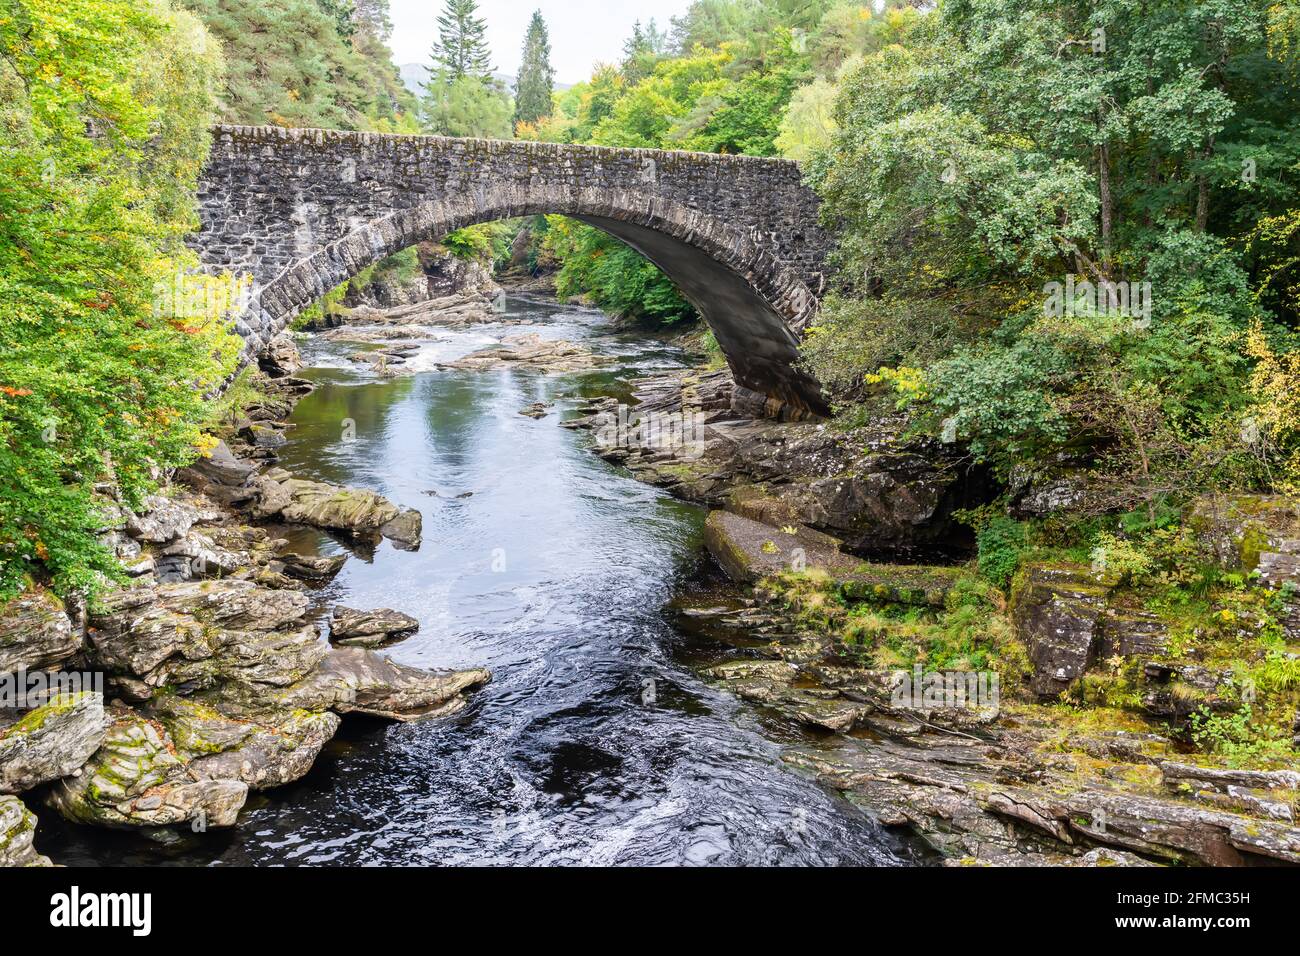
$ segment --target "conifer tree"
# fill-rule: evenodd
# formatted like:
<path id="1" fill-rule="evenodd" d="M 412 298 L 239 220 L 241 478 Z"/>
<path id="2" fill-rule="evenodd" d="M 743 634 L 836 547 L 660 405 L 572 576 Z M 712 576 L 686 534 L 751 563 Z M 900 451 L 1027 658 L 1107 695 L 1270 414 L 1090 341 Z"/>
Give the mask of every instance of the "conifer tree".
<path id="1" fill-rule="evenodd" d="M 516 100 L 515 123 L 535 123 L 541 119 L 551 115 L 554 72 L 550 62 L 550 48 L 548 31 L 539 9 L 533 13 L 524 44 L 521 66 L 516 85 Z"/>
<path id="2" fill-rule="evenodd" d="M 354 0 L 352 18 L 358 32 L 364 33 L 386 42 L 390 39 L 393 27 L 391 20 L 389 0 Z"/>
<path id="3" fill-rule="evenodd" d="M 487 80 L 491 73 L 490 53 L 486 39 L 486 23 L 477 14 L 477 0 L 447 0 L 443 13 L 437 18 L 438 36 L 432 50 L 431 82 L 449 83 L 467 76 Z"/>

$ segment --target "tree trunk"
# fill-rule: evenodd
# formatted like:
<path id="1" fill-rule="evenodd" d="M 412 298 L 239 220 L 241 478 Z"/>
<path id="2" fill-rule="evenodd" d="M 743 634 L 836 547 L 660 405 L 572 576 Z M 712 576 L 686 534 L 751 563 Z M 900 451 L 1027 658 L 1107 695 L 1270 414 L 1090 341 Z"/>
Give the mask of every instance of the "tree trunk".
<path id="1" fill-rule="evenodd" d="M 1113 202 L 1111 184 L 1109 148 L 1104 143 L 1098 147 L 1098 159 L 1101 241 L 1101 262 L 1103 270 L 1109 278 L 1111 270 L 1111 247 L 1113 227 Z"/>
<path id="2" fill-rule="evenodd" d="M 1204 232 L 1207 226 L 1208 216 L 1209 189 L 1207 176 L 1202 172 L 1196 176 L 1197 186 L 1197 196 L 1195 214 L 1195 232 Z M 1215 137 L 1211 135 L 1201 157 L 1203 161 L 1211 157 L 1214 151 Z"/>

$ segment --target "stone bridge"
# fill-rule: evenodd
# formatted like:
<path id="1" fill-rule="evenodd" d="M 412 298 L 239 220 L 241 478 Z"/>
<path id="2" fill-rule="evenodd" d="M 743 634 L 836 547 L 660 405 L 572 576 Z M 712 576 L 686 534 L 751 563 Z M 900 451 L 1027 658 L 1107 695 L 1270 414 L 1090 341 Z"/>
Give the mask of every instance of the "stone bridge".
<path id="1" fill-rule="evenodd" d="M 609 232 L 653 261 L 676 282 L 712 329 L 734 373 L 739 397 L 749 410 L 797 418 L 826 413 L 818 385 L 794 366 L 799 336 L 816 312 L 829 236 L 817 224 L 818 201 L 794 163 L 776 159 L 666 151 L 314 130 L 225 126 L 214 129 L 212 154 L 200 182 L 201 230 L 192 241 L 206 270 L 251 274 L 255 296 L 237 325 L 253 355 L 307 305 L 376 261 L 413 244 L 476 223 L 543 213 L 567 215 Z"/>

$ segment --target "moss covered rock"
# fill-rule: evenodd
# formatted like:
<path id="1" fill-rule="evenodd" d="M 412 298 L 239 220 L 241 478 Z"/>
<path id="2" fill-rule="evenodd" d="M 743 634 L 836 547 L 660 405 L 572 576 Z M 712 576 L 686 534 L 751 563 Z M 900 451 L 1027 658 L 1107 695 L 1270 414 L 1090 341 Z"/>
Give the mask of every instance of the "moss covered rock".
<path id="1" fill-rule="evenodd" d="M 0 794 L 0 867 L 52 866 L 51 861 L 46 857 L 36 852 L 33 846 L 33 839 L 37 821 L 35 815 L 31 813 L 17 797 Z"/>
<path id="2" fill-rule="evenodd" d="M 1295 541 L 1300 538 L 1300 499 L 1280 495 L 1217 494 L 1200 497 L 1190 506 L 1186 524 L 1195 532 L 1207 555 L 1226 568 L 1246 571 L 1255 570 L 1265 552 L 1291 552 Z"/>
<path id="3" fill-rule="evenodd" d="M 309 771 L 321 749 L 337 730 L 341 719 L 336 714 L 323 711 L 288 711 L 253 720 L 230 717 L 199 701 L 174 695 L 161 695 L 150 702 L 147 713 L 164 726 L 175 746 L 177 755 L 187 762 L 189 774 L 204 780 L 238 780 L 255 790 L 284 785 L 299 779 Z"/>
<path id="4" fill-rule="evenodd" d="M 384 497 L 374 492 L 296 478 L 281 469 L 272 469 L 250 482 L 255 490 L 252 512 L 258 519 L 277 518 L 287 522 L 307 525 L 363 538 L 389 537 L 396 545 L 413 548 L 420 544 L 422 519 L 418 510 L 400 508 Z"/>
<path id="5" fill-rule="evenodd" d="M 232 826 L 247 797 L 248 785 L 238 780 L 199 780 L 189 773 L 184 759 L 162 725 L 125 709 L 113 714 L 115 719 L 102 746 L 76 776 L 64 778 L 50 790 L 46 800 L 64 817 L 75 822 L 114 827 L 158 826 L 192 822 L 204 827 Z"/>
<path id="6" fill-rule="evenodd" d="M 187 582 L 138 587 L 110 594 L 90 623 L 91 659 L 109 673 L 152 688 L 174 685 L 208 686 L 223 678 L 285 686 L 302 680 L 320 663 L 326 651 L 314 626 L 304 622 L 309 599 L 298 591 L 268 589 L 246 580 Z"/>
<path id="7" fill-rule="evenodd" d="M 779 528 L 726 511 L 712 511 L 706 520 L 704 538 L 706 547 L 731 578 L 742 583 L 754 583 L 763 578 L 793 571 L 818 570 L 833 574 L 838 571 L 847 573 L 861 563 L 839 551 L 833 538 L 815 531 L 795 526 Z"/>
<path id="8" fill-rule="evenodd" d="M 22 670 L 54 669 L 72 657 L 80 650 L 81 642 L 63 605 L 53 594 L 36 586 L 0 606 L 0 673 Z"/>
<path id="9" fill-rule="evenodd" d="M 0 793 L 18 793 L 44 783 L 52 782 L 75 772 L 91 757 L 104 741 L 109 723 L 105 713 L 102 695 L 94 692 L 84 692 L 59 697 L 8 722 L 0 715 Z"/>
<path id="10" fill-rule="evenodd" d="M 1097 580 L 1087 566 L 1069 564 L 1034 564 L 1024 570 L 1016 582 L 1011 601 L 1013 621 L 1020 638 L 1028 650 L 1033 667 L 1030 688 L 1041 697 L 1053 697 L 1066 690 L 1097 660 L 1101 646 L 1102 624 L 1110 588 Z"/>

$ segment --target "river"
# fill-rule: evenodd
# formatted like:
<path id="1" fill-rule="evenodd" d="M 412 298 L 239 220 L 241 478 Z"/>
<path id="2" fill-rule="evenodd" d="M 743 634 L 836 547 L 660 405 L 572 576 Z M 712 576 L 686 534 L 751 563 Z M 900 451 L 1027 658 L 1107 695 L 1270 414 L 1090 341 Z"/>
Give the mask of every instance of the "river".
<path id="1" fill-rule="evenodd" d="M 632 864 L 763 865 L 905 864 L 918 862 L 916 851 L 882 829 L 852 805 L 781 763 L 783 744 L 817 745 L 799 731 L 707 685 L 689 667 L 710 649 L 674 623 L 673 596 L 718 586 L 700 546 L 703 512 L 633 480 L 588 451 L 589 436 L 556 425 L 576 395 L 608 394 L 631 376 L 682 364 L 681 353 L 643 337 L 613 333 L 606 317 L 595 311 L 511 296 L 501 324 L 444 332 L 411 361 L 415 375 L 384 380 L 345 358 L 355 348 L 314 339 L 303 348 L 318 389 L 297 406 L 281 463 L 303 477 L 369 488 L 424 513 L 424 542 L 419 551 L 357 550 L 334 581 L 315 595 L 322 617 L 338 601 L 357 608 L 394 607 L 421 620 L 419 633 L 388 651 L 396 660 L 421 667 L 490 667 L 495 679 L 454 719 L 403 726 L 349 717 L 307 777 L 293 786 L 251 795 L 238 825 L 229 830 L 153 838 L 43 822 L 38 846 L 57 862 L 72 864 Z M 518 331 L 519 320 L 544 335 L 584 341 L 617 362 L 602 372 L 549 377 L 522 371 L 440 372 L 433 365 Z M 344 545 L 313 533 L 295 532 L 302 545 L 336 553 Z M 547 417 L 536 421 L 517 412 L 534 401 L 556 402 Z"/>

